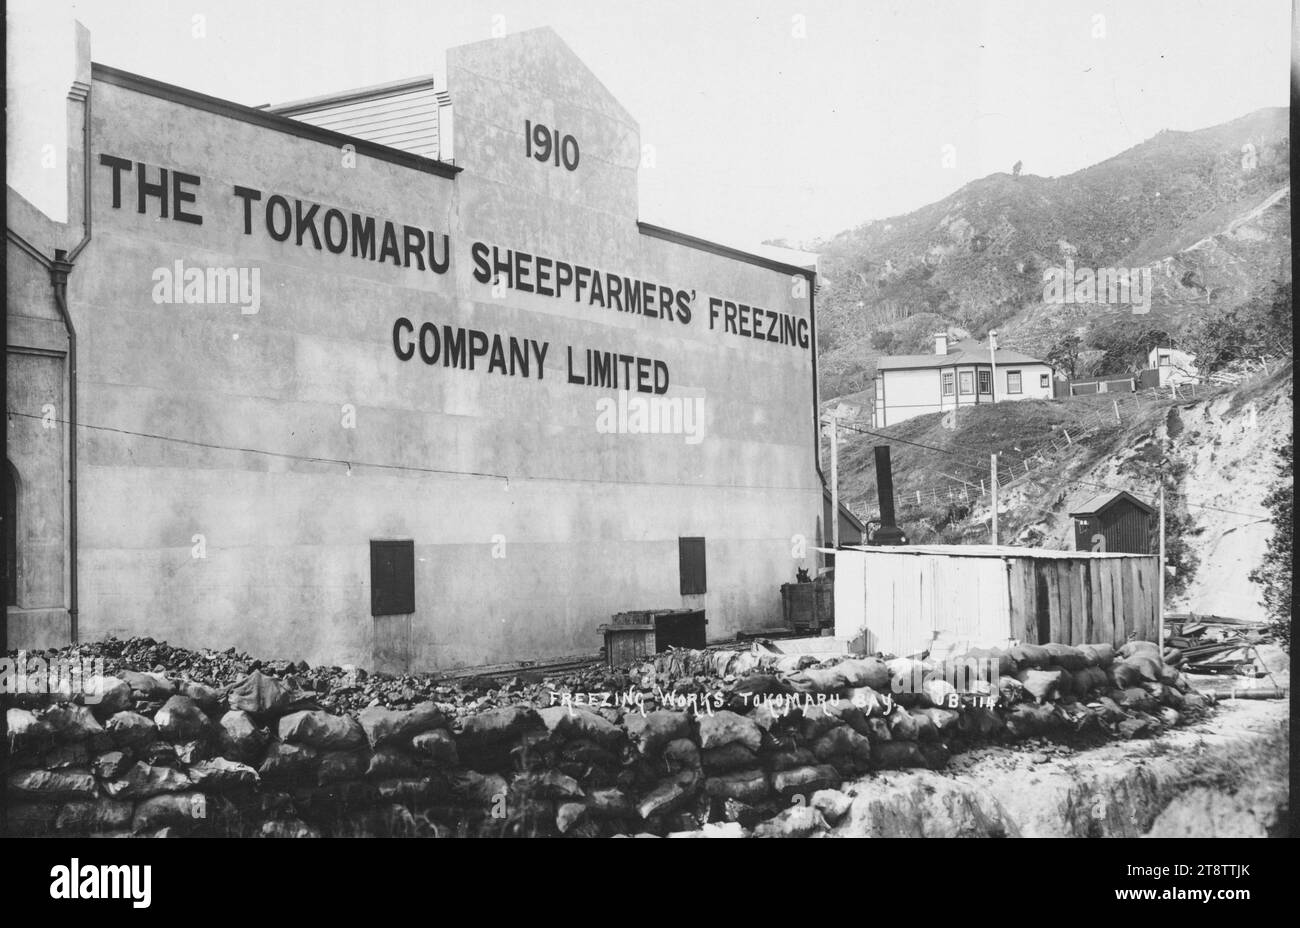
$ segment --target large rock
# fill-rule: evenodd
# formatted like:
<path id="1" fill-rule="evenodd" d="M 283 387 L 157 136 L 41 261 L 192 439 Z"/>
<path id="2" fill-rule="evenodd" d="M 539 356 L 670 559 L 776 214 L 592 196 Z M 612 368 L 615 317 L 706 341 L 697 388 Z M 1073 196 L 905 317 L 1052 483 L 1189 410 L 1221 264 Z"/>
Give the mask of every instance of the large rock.
<path id="1" fill-rule="evenodd" d="M 723 710 L 710 715 L 701 716 L 698 721 L 699 746 L 706 751 L 732 744 L 741 744 L 750 751 L 757 752 L 762 742 L 762 731 L 756 723 L 748 718 L 727 710 Z"/>
<path id="2" fill-rule="evenodd" d="M 586 805 L 590 814 L 605 818 L 629 818 L 633 816 L 634 812 L 631 800 L 623 790 L 616 788 L 592 789 L 587 794 Z"/>
<path id="3" fill-rule="evenodd" d="M 889 726 L 892 741 L 914 741 L 918 739 L 918 730 L 917 725 L 910 712 L 900 706 L 896 706 L 886 720 Z"/>
<path id="4" fill-rule="evenodd" d="M 658 710 L 643 716 L 638 713 L 628 713 L 624 722 L 629 738 L 636 742 L 642 754 L 646 755 L 655 753 L 672 741 L 681 738 L 691 738 L 691 729 L 690 718 L 686 713 L 670 710 Z"/>
<path id="5" fill-rule="evenodd" d="M 775 772 L 770 777 L 773 790 L 780 795 L 783 800 L 788 801 L 795 795 L 808 796 L 821 789 L 840 787 L 842 779 L 838 771 L 834 767 L 827 765 L 819 765 L 796 768 Z"/>
<path id="6" fill-rule="evenodd" d="M 180 694 L 190 699 L 204 711 L 215 713 L 220 707 L 222 694 L 220 690 L 192 681 L 182 681 L 179 688 Z"/>
<path id="7" fill-rule="evenodd" d="M 699 780 L 697 776 L 690 772 L 683 772 L 664 779 L 644 796 L 636 806 L 637 815 L 644 820 L 657 815 L 664 815 L 685 805 L 695 793 Z"/>
<path id="8" fill-rule="evenodd" d="M 848 811 L 852 803 L 852 798 L 837 789 L 823 789 L 815 792 L 809 801 L 809 805 L 819 810 L 827 822 L 833 825 L 839 821 Z"/>
<path id="9" fill-rule="evenodd" d="M 872 747 L 868 738 L 857 733 L 847 726 L 841 726 L 826 732 L 813 746 L 812 751 L 818 759 L 824 762 L 830 762 L 841 759 L 853 761 L 860 765 L 865 766 L 870 764 Z"/>
<path id="10" fill-rule="evenodd" d="M 334 714 L 319 710 L 305 710 L 286 715 L 280 719 L 278 728 L 280 741 L 288 743 L 305 745 L 321 750 L 350 750 L 358 748 L 365 744 L 367 739 L 361 725 L 350 716 Z"/>
<path id="11" fill-rule="evenodd" d="M 418 775 L 420 771 L 419 763 L 404 751 L 392 745 L 385 745 L 375 750 L 370 759 L 366 775 L 375 779 L 388 779 L 409 777 Z"/>
<path id="12" fill-rule="evenodd" d="M 155 796 L 137 804 L 132 821 L 132 830 L 138 833 L 170 826 L 186 829 L 209 818 L 209 808 L 206 796 L 199 792 L 185 793 Z"/>
<path id="13" fill-rule="evenodd" d="M 664 748 L 663 757 L 669 773 L 676 773 L 686 770 L 699 771 L 702 766 L 701 754 L 694 741 L 688 738 L 679 738 L 668 743 Z"/>
<path id="14" fill-rule="evenodd" d="M 24 753 L 42 753 L 52 745 L 54 737 L 53 730 L 49 723 L 39 718 L 30 710 L 18 708 L 8 708 L 6 712 L 7 729 L 11 753 L 15 754 Z"/>
<path id="15" fill-rule="evenodd" d="M 928 761 L 916 742 L 910 741 L 892 741 L 873 745 L 871 752 L 871 764 L 880 769 L 890 769 L 912 767 L 928 767 Z"/>
<path id="16" fill-rule="evenodd" d="M 264 838 L 318 838 L 322 836 L 319 830 L 296 819 L 266 821 L 261 827 L 260 836 Z"/>
<path id="17" fill-rule="evenodd" d="M 866 687 L 879 692 L 887 691 L 891 683 L 892 675 L 886 662 L 877 657 L 869 657 L 846 660 L 837 665 L 847 680 L 845 686 L 853 688 Z"/>
<path id="18" fill-rule="evenodd" d="M 547 730 L 559 738 L 568 739 L 587 738 L 609 747 L 622 737 L 622 731 L 614 724 L 597 713 L 585 707 L 552 706 L 542 709 L 538 713 Z"/>
<path id="19" fill-rule="evenodd" d="M 259 784 L 260 780 L 256 770 L 250 766 L 223 757 L 198 762 L 188 767 L 188 774 L 195 786 L 202 790 L 222 792 L 253 788 Z"/>
<path id="20" fill-rule="evenodd" d="M 310 773 L 314 768 L 318 758 L 318 751 L 307 745 L 298 745 L 275 741 L 270 746 L 258 771 L 260 776 L 274 778 L 286 778 L 297 777 Z"/>
<path id="21" fill-rule="evenodd" d="M 760 769 L 750 769 L 730 772 L 707 778 L 704 782 L 704 793 L 713 798 L 732 799 L 751 804 L 761 802 L 769 797 L 771 790 L 770 782 L 766 773 Z"/>
<path id="22" fill-rule="evenodd" d="M 294 701 L 295 695 L 289 686 L 280 680 L 262 673 L 258 669 L 254 671 L 233 686 L 228 693 L 227 700 L 230 709 L 242 710 L 257 716 L 270 716 L 282 714 Z"/>
<path id="23" fill-rule="evenodd" d="M 446 720 L 443 714 L 433 702 L 424 702 L 408 710 L 394 710 L 376 706 L 368 707 L 359 713 L 358 720 L 372 748 L 390 744 L 404 746 L 416 735 L 433 729 L 446 727 Z"/>
<path id="24" fill-rule="evenodd" d="M 153 721 L 141 714 L 131 711 L 124 711 L 111 716 L 107 723 L 107 730 L 114 744 L 122 748 L 129 748 L 149 744 L 158 739 L 158 730 Z"/>
<path id="25" fill-rule="evenodd" d="M 455 767 L 458 762 L 458 755 L 456 741 L 446 729 L 434 729 L 417 734 L 411 741 L 412 748 L 416 754 L 429 759 L 436 765 L 448 767 Z"/>
<path id="26" fill-rule="evenodd" d="M 154 766 L 138 761 L 129 768 L 117 779 L 105 782 L 104 789 L 111 798 L 126 799 L 143 799 L 165 793 L 186 791 L 192 787 L 192 782 L 187 775 L 171 768 Z"/>
<path id="27" fill-rule="evenodd" d="M 132 689 L 126 681 L 116 676 L 107 675 L 99 678 L 98 692 L 86 693 L 85 703 L 102 719 L 118 712 L 132 708 L 134 696 Z"/>
<path id="28" fill-rule="evenodd" d="M 1026 668 L 1018 672 L 1016 679 L 1020 681 L 1031 696 L 1040 703 L 1046 702 L 1055 698 L 1062 691 L 1062 672 L 1058 670 L 1050 671 L 1039 670 Z"/>
<path id="29" fill-rule="evenodd" d="M 97 795 L 96 779 L 89 771 L 72 769 L 55 771 L 34 769 L 17 771 L 9 775 L 8 785 L 12 793 L 20 797 L 43 800 L 70 799 L 94 799 Z"/>
<path id="30" fill-rule="evenodd" d="M 461 721 L 460 743 L 468 750 L 473 750 L 497 746 L 514 739 L 531 730 L 539 730 L 543 727 L 540 718 L 532 708 L 525 706 L 511 706 L 484 711 L 465 718 Z"/>
<path id="31" fill-rule="evenodd" d="M 90 754 L 85 741 L 64 744 L 46 753 L 43 757 L 40 766 L 53 770 L 73 767 L 82 768 L 88 766 L 90 759 Z"/>
<path id="32" fill-rule="evenodd" d="M 222 716 L 220 722 L 220 744 L 222 753 L 227 757 L 240 762 L 252 764 L 260 762 L 270 739 L 269 731 L 257 724 L 247 711 L 231 709 Z"/>
<path id="33" fill-rule="evenodd" d="M 584 793 L 576 779 L 565 775 L 555 770 L 520 774 L 510 785 L 511 793 L 529 799 L 583 799 Z"/>
<path id="34" fill-rule="evenodd" d="M 753 832 L 754 838 L 805 838 L 828 831 L 829 827 L 820 810 L 810 805 L 796 805 L 782 812 L 771 819 L 756 826 Z"/>
<path id="35" fill-rule="evenodd" d="M 805 742 L 813 742 L 832 729 L 844 725 L 844 719 L 838 714 L 833 712 L 825 705 L 814 705 L 803 708 L 798 722 L 800 735 Z"/>
<path id="36" fill-rule="evenodd" d="M 177 695 L 169 698 L 163 706 L 155 715 L 154 721 L 161 735 L 167 740 L 175 744 L 198 740 L 207 736 L 211 729 L 211 722 L 196 702 L 185 695 Z"/>
<path id="37" fill-rule="evenodd" d="M 366 772 L 368 765 L 367 759 L 355 751 L 327 751 L 321 755 L 317 768 L 317 781 L 319 785 L 324 785 L 358 779 Z"/>
<path id="38" fill-rule="evenodd" d="M 105 733 L 105 729 L 95 717 L 89 708 L 80 705 L 66 704 L 59 704 L 48 708 L 40 718 L 47 724 L 57 740 L 65 742 L 75 742 L 98 738 Z"/>
<path id="39" fill-rule="evenodd" d="M 54 825 L 55 829 L 62 832 L 85 833 L 119 830 L 127 827 L 132 819 L 134 803 L 130 801 L 110 799 L 96 799 L 74 801 L 63 804 L 60 808 Z"/>
<path id="40" fill-rule="evenodd" d="M 758 766 L 757 754 L 743 743 L 737 741 L 703 751 L 701 755 L 703 769 L 712 774 Z"/>
<path id="41" fill-rule="evenodd" d="M 92 771 L 97 777 L 107 780 L 115 779 L 126 770 L 130 762 L 128 756 L 120 751 L 112 751 L 98 755 L 92 765 Z"/>
<path id="42" fill-rule="evenodd" d="M 174 682 L 160 674 L 141 672 L 130 670 L 119 671 L 119 676 L 130 688 L 135 699 L 152 701 L 167 699 L 175 690 Z"/>

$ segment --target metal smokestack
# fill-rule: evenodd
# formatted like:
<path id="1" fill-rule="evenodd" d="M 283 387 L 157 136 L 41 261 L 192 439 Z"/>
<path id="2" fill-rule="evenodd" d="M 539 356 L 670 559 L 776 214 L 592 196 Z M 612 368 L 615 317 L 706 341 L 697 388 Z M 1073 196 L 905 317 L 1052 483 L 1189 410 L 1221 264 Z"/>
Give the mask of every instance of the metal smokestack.
<path id="1" fill-rule="evenodd" d="M 872 543 L 876 545 L 902 545 L 907 544 L 905 534 L 896 526 L 895 502 L 889 446 L 877 446 L 873 449 L 881 517 L 881 524 L 873 536 Z"/>

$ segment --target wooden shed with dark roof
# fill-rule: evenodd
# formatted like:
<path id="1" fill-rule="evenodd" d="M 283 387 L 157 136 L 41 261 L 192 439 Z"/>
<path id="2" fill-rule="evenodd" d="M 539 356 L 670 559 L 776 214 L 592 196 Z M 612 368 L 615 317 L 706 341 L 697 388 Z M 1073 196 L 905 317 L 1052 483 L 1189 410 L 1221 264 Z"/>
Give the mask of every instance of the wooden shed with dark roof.
<path id="1" fill-rule="evenodd" d="M 1076 550 L 1084 551 L 1093 550 L 1115 553 L 1152 554 L 1152 531 L 1156 513 L 1155 508 L 1125 491 L 1112 491 L 1092 497 L 1069 515 L 1074 521 Z"/>

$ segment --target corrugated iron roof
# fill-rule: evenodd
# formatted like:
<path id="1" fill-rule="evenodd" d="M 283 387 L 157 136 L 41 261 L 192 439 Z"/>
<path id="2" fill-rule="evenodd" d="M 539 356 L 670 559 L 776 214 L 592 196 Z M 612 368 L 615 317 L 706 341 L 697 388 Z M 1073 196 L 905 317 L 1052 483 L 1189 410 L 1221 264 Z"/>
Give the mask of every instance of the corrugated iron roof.
<path id="1" fill-rule="evenodd" d="M 1095 515 L 1123 500 L 1127 500 L 1150 514 L 1156 511 L 1154 507 L 1125 491 L 1113 491 L 1093 496 L 1068 514 L 1072 517 L 1082 515 Z"/>
<path id="2" fill-rule="evenodd" d="M 1088 559 L 1138 557 L 1155 557 L 1155 555 L 1143 555 L 1124 553 L 1047 549 L 998 545 L 914 545 L 892 546 L 842 546 L 841 551 L 859 551 L 867 553 L 881 553 L 915 555 L 939 555 L 957 557 L 1005 557 L 1059 559 Z"/>
<path id="3" fill-rule="evenodd" d="M 876 363 L 877 370 L 924 369 L 930 368 L 949 367 L 959 364 L 989 364 L 989 351 L 987 345 L 967 340 L 952 344 L 945 355 L 932 354 L 881 356 Z M 1046 364 L 1046 362 L 1008 348 L 999 348 L 994 351 L 997 366 L 1021 364 Z"/>

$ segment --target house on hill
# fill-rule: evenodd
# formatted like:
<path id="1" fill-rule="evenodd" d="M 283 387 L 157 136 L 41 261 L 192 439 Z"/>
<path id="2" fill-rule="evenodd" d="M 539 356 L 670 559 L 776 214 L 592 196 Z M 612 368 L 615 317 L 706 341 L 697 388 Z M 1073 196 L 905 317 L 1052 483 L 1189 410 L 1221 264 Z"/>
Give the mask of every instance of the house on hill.
<path id="1" fill-rule="evenodd" d="M 1166 346 L 1158 346 L 1151 349 L 1148 356 L 1148 368 L 1158 372 L 1159 386 L 1167 386 L 1171 384 L 1194 383 L 1200 380 L 1198 369 L 1194 363 L 1195 355 L 1190 353 Z"/>
<path id="2" fill-rule="evenodd" d="M 972 340 L 950 342 L 946 333 L 935 334 L 934 354 L 885 356 L 878 359 L 875 380 L 875 422 L 877 426 L 893 425 L 915 416 L 954 409 L 958 406 L 1027 399 L 1049 399 L 1053 397 L 1052 367 L 1046 362 L 1007 348 L 997 348 L 991 360 L 989 347 Z"/>

